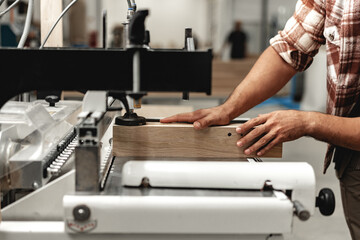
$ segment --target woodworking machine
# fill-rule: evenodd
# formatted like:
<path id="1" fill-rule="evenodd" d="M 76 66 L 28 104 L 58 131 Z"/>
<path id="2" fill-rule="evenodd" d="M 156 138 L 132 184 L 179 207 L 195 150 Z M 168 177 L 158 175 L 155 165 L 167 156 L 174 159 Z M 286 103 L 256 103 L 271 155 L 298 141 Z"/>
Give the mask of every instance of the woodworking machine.
<path id="1" fill-rule="evenodd" d="M 211 94 L 211 51 L 194 51 L 191 33 L 187 28 L 185 49 L 174 50 L 154 49 L 143 45 L 145 36 L 144 22 L 149 11 L 135 11 L 128 24 L 129 45 L 124 49 L 1 49 L 0 65 L 12 73 L 17 72 L 15 76 L 4 73 L 3 79 L 12 79 L 8 86 L 1 89 L 0 136 L 0 163 L 2 218 L 0 225 L 0 239 L 97 239 L 261 239 L 275 240 L 284 239 L 282 234 L 291 233 L 295 216 L 304 221 L 313 216 L 317 205 L 323 215 L 331 215 L 334 210 L 334 197 L 331 189 L 324 189 L 316 196 L 316 179 L 312 168 L 308 163 L 264 162 L 257 158 L 227 159 L 193 159 L 114 157 L 112 149 L 113 124 L 121 124 L 131 128 L 146 124 L 146 119 L 136 115 L 135 110 L 143 96 L 149 91 L 172 92 L 181 92 L 186 99 L 191 91 Z M 82 101 L 60 101 L 54 96 L 30 102 L 17 102 L 10 99 L 18 94 L 32 90 L 76 90 L 86 92 Z M 15 66 L 22 66 L 22 71 L 15 71 Z M 10 64 L 12 58 L 18 64 Z M 75 72 L 70 77 L 67 72 Z M 62 70 L 57 69 L 61 62 Z"/>

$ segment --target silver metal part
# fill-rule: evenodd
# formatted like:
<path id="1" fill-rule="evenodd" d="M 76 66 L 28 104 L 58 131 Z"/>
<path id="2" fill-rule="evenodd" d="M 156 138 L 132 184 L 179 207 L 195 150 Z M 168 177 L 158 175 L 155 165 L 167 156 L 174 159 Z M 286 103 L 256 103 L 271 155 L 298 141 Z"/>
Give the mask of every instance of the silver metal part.
<path id="1" fill-rule="evenodd" d="M 194 39 L 192 38 L 187 38 L 187 50 L 190 51 L 195 51 L 195 46 Z"/>
<path id="2" fill-rule="evenodd" d="M 82 146 L 82 145 L 78 146 L 75 151 L 76 155 L 75 168 L 76 166 L 76 191 L 81 192 L 99 192 L 100 190 L 99 186 L 100 176 L 100 165 L 99 161 L 100 157 L 99 145 L 97 144 L 92 146 L 86 145 Z"/>
<path id="3" fill-rule="evenodd" d="M 136 9 L 134 9 L 134 5 L 136 8 L 136 6 L 135 2 L 130 2 L 132 1 L 128 0 L 128 5 L 127 16 L 126 20 L 122 23 L 123 25 L 123 46 L 122 46 L 124 49 L 129 47 L 130 46 L 129 33 L 129 25 L 130 21 L 134 14 Z"/>
<path id="4" fill-rule="evenodd" d="M 141 52 L 137 51 L 134 53 L 133 60 L 133 93 L 137 93 L 140 92 L 140 77 L 141 79 L 140 72 L 140 53 Z"/>
<path id="5" fill-rule="evenodd" d="M 26 102 L 30 102 L 30 93 L 24 93 L 20 95 L 20 101 Z"/>
<path id="6" fill-rule="evenodd" d="M 75 137 L 65 148 L 53 161 L 47 169 L 49 175 L 55 176 L 55 177 L 60 175 L 62 171 L 62 167 L 66 164 L 74 152 L 76 145 L 77 147 L 78 141 L 77 137 Z"/>
<path id="7" fill-rule="evenodd" d="M 102 139 L 106 134 L 115 116 L 114 112 L 90 112 L 80 116 L 80 123 L 77 128 L 78 136 L 78 145 L 75 149 L 76 185 L 76 191 L 83 192 L 99 192 L 101 188 L 102 175 L 101 174 L 101 150 L 103 147 Z M 114 105 L 119 103 L 113 101 Z"/>
<path id="8" fill-rule="evenodd" d="M 103 161 L 101 162 L 101 166 L 100 170 L 101 174 L 101 179 L 100 188 L 102 191 L 105 187 L 106 182 L 110 173 L 111 173 L 113 164 L 114 158 L 112 154 L 112 144 L 110 141 L 109 145 L 108 150 Z"/>
<path id="9" fill-rule="evenodd" d="M 77 113 L 81 106 L 81 102 L 60 103 L 54 107 L 48 107 L 48 104 L 43 101 L 39 101 L 32 103 L 9 103 L 1 110 L 0 119 L 3 128 L 0 134 L 1 147 L 0 152 L 1 157 L 0 164 L 0 171 L 1 176 L 8 175 L 10 180 L 10 185 L 9 189 L 26 189 L 33 190 L 41 187 L 50 180 L 52 175 L 58 173 L 65 162 L 60 161 L 57 157 L 67 156 L 68 159 L 72 153 L 67 146 L 75 136 L 73 129 L 73 114 Z M 11 124 L 11 119 L 19 119 Z M 50 167 L 51 171 L 46 170 Z M 63 142 L 65 138 L 67 142 Z"/>
<path id="10" fill-rule="evenodd" d="M 8 101 L 0 110 L 0 191 L 1 202 L 3 207 L 16 205 L 17 206 L 21 205 L 20 200 L 27 199 L 27 196 L 33 192 L 37 192 L 42 189 L 45 185 L 71 170 L 73 161 L 67 161 L 73 159 L 71 142 L 75 136 L 74 127 L 76 123 L 76 117 L 80 111 L 81 107 L 81 101 L 59 101 L 55 106 L 51 106 L 44 100 L 38 100 L 31 102 Z M 22 209 L 22 217 L 26 213 Z M 4 219 L 6 215 L 2 210 Z M 14 216 L 14 212 L 10 213 Z"/>

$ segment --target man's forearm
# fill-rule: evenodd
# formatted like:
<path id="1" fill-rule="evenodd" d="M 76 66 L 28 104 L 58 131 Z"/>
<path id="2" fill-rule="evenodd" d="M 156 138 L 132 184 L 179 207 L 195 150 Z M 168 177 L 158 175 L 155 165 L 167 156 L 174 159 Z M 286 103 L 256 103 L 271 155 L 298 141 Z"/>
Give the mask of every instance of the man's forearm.
<path id="1" fill-rule="evenodd" d="M 305 115 L 304 120 L 308 126 L 307 131 L 307 135 L 311 136 L 318 140 L 322 141 L 339 146 L 347 148 L 358 151 L 360 151 L 360 118 L 349 118 L 334 116 L 326 114 L 314 112 L 304 112 Z"/>
<path id="2" fill-rule="evenodd" d="M 280 57 L 276 51 L 272 47 L 268 47 L 260 57 L 245 78 L 237 87 L 224 104 L 224 107 L 228 108 L 230 119 L 234 118 L 245 112 L 258 104 L 274 95 L 295 75 L 296 71 Z"/>

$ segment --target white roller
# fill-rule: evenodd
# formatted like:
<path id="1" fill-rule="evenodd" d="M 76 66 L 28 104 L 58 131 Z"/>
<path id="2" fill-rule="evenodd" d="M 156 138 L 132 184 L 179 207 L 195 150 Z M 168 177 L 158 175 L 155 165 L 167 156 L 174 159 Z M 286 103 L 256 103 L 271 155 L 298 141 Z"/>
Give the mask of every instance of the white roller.
<path id="1" fill-rule="evenodd" d="M 246 189 L 259 190 L 263 188 L 265 181 L 270 181 L 274 188 L 280 190 L 292 190 L 292 200 L 299 200 L 312 215 L 315 208 L 315 175 L 312 167 L 308 163 L 302 162 L 291 163 L 287 162 L 250 163 L 248 162 L 207 162 L 185 161 L 129 161 L 124 165 L 122 173 L 123 178 L 121 183 L 125 186 L 130 186 L 135 187 L 140 185 L 144 177 L 148 178 L 152 187 L 189 188 L 224 189 Z"/>

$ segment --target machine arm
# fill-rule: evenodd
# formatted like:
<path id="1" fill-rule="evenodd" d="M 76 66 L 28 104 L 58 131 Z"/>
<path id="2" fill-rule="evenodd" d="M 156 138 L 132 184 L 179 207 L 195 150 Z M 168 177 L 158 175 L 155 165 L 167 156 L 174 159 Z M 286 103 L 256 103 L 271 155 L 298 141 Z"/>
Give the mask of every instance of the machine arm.
<path id="1" fill-rule="evenodd" d="M 51 91 L 56 90 L 121 90 L 125 91 L 132 90 L 133 84 L 133 60 L 134 49 L 123 50 L 119 49 L 108 50 L 98 49 L 63 49 L 44 49 L 40 50 L 28 49 L 0 49 L 0 64 L 5 71 L 2 74 L 2 79 L 8 80 L 8 85 L 0 90 L 0 108 L 13 97 L 19 94 L 35 90 Z M 141 91 L 148 92 L 197 92 L 211 94 L 211 80 L 212 54 L 211 50 L 206 51 L 190 52 L 179 50 L 160 50 L 148 51 L 144 49 L 139 50 L 141 57 Z"/>

